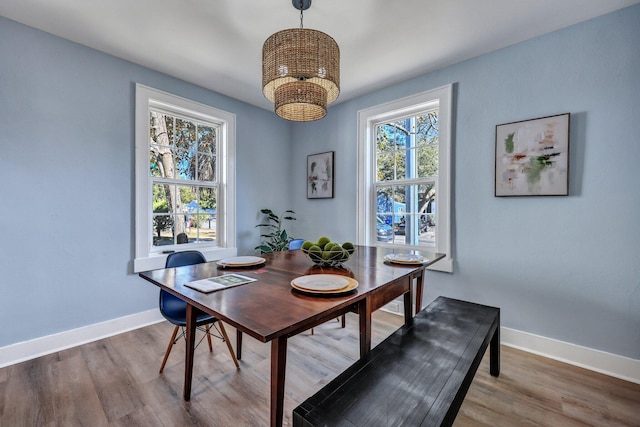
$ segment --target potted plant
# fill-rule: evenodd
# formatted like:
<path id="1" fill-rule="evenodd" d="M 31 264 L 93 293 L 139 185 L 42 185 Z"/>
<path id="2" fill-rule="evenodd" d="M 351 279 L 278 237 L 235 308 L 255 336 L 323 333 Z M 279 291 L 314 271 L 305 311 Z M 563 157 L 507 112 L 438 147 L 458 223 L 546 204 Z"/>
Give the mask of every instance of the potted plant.
<path id="1" fill-rule="evenodd" d="M 261 244 L 254 248 L 260 250 L 260 253 L 267 253 L 279 251 L 288 250 L 289 241 L 292 240 L 283 226 L 284 221 L 289 220 L 296 220 L 294 211 L 290 210 L 286 210 L 279 216 L 273 213 L 273 211 L 269 209 L 261 209 L 261 213 L 266 215 L 266 222 L 256 225 L 256 228 L 260 227 L 263 230 L 261 236 L 262 240 Z"/>

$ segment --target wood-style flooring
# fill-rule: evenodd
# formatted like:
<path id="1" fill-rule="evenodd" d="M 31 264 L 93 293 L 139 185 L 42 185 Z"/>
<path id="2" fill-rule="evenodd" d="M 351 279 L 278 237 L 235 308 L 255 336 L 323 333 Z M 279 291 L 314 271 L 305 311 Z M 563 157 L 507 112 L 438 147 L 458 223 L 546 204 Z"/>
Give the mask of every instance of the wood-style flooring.
<path id="1" fill-rule="evenodd" d="M 269 419 L 270 346 L 245 336 L 240 370 L 236 369 L 223 343 L 216 339 L 212 354 L 204 344 L 196 350 L 191 402 L 184 402 L 182 398 L 184 345 L 175 346 L 162 375 L 158 371 L 172 328 L 168 323 L 161 323 L 0 369 L 0 426 L 226 426 L 267 426 Z M 500 377 L 494 378 L 488 374 L 488 352 L 480 367 L 456 420 L 455 426 L 640 426 L 640 385 L 627 382 L 503 346 Z M 330 322 L 315 328 L 315 335 L 305 333 L 289 339 L 284 424 L 290 426 L 292 410 L 356 360 L 358 353 L 357 316 L 350 314 L 347 318 L 347 328 L 343 330 L 338 322 Z M 394 331 L 403 322 L 399 316 L 379 311 L 374 314 L 374 346 Z M 234 328 L 226 327 L 230 336 L 235 336 Z"/>

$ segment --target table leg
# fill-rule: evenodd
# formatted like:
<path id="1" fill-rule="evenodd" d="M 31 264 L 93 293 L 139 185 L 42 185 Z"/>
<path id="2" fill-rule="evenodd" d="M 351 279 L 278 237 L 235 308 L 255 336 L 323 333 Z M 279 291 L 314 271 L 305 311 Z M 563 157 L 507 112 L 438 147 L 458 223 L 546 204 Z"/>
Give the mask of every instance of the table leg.
<path id="1" fill-rule="evenodd" d="M 496 330 L 490 342 L 490 374 L 493 376 L 499 376 L 500 368 L 500 316 L 498 313 L 498 317 Z"/>
<path id="2" fill-rule="evenodd" d="M 189 401 L 191 392 L 192 379 L 194 356 L 194 350 L 196 326 L 197 309 L 191 305 L 187 303 L 186 316 L 186 348 L 185 371 L 185 375 L 183 393 L 183 397 L 185 401 Z"/>
<path id="3" fill-rule="evenodd" d="M 416 279 L 416 291 L 415 310 L 415 314 L 419 313 L 422 309 L 423 288 L 424 268 L 420 273 L 420 274 Z"/>
<path id="4" fill-rule="evenodd" d="M 287 346 L 287 337 L 279 337 L 271 341 L 271 396 L 270 427 L 281 427 L 283 419 L 283 408 L 285 381 Z"/>
<path id="5" fill-rule="evenodd" d="M 242 355 L 242 333 L 240 330 L 236 330 L 236 356 L 237 360 L 240 360 Z"/>
<path id="6" fill-rule="evenodd" d="M 360 358 L 364 357 L 371 349 L 371 320 L 372 314 L 370 298 L 365 298 L 358 303 L 359 325 L 360 351 Z"/>

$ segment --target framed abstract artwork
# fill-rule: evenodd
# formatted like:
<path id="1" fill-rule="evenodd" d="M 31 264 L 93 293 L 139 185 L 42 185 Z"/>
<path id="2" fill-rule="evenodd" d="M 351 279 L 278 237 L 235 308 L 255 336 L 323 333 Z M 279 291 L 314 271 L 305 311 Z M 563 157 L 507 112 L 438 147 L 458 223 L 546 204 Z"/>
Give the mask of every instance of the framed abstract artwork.
<path id="1" fill-rule="evenodd" d="M 307 198 L 311 199 L 320 198 L 333 198 L 334 190 L 334 151 L 309 155 L 307 156 Z"/>
<path id="2" fill-rule="evenodd" d="M 495 157 L 495 197 L 522 196 L 568 196 L 570 113 L 557 115 L 497 125 L 496 130 Z"/>

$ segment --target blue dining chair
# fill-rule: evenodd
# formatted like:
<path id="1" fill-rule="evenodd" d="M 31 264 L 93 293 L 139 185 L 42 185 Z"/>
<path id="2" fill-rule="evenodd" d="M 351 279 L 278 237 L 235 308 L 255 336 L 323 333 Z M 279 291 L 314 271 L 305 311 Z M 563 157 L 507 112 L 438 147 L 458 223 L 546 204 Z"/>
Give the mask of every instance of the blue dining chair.
<path id="1" fill-rule="evenodd" d="M 303 239 L 294 239 L 290 241 L 289 240 L 288 249 L 291 250 L 296 250 L 301 248 L 305 240 Z"/>
<path id="2" fill-rule="evenodd" d="M 181 338 L 185 338 L 186 314 L 187 304 L 182 300 L 163 290 L 160 290 L 159 303 L 159 309 L 164 318 L 175 326 L 159 372 L 162 373 L 169 355 L 173 347 Z M 206 336 L 210 352 L 213 351 L 211 339 L 211 327 L 213 326 L 220 334 L 215 336 L 223 340 L 226 344 L 232 359 L 236 367 L 239 368 L 238 362 L 224 327 L 218 318 L 203 312 L 199 311 L 196 318 L 196 327 L 205 333 L 204 337 L 198 342 L 198 346 Z M 170 268 L 196 264 L 207 262 L 206 258 L 198 251 L 191 250 L 172 253 L 167 257 L 165 267 Z M 177 334 L 181 330 L 180 336 Z"/>

